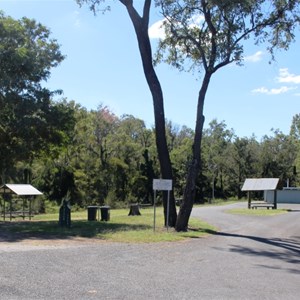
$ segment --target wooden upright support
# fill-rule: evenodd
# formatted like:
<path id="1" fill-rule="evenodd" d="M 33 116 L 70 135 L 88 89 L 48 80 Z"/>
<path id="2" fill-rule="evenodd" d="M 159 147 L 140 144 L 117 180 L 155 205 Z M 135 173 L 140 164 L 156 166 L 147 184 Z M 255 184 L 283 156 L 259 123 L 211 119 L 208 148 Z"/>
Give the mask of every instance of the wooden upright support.
<path id="1" fill-rule="evenodd" d="M 250 191 L 247 191 L 248 207 L 248 209 L 251 209 L 251 204 Z"/>
<path id="2" fill-rule="evenodd" d="M 273 209 L 277 209 L 277 191 L 275 188 L 274 193 L 274 205 Z"/>

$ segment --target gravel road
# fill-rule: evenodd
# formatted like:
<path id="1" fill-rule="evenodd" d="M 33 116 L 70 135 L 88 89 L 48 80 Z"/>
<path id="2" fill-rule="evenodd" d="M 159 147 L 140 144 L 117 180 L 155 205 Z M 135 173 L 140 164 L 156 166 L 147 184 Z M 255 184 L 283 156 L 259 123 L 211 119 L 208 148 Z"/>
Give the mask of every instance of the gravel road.
<path id="1" fill-rule="evenodd" d="M 0 242 L 0 299 L 171 299 L 282 299 L 286 300 L 300 299 L 300 205 L 283 205 L 291 209 L 289 213 L 273 217 L 259 217 L 234 215 L 224 212 L 230 208 L 246 206 L 245 202 L 226 206 L 197 208 L 193 210 L 193 215 L 209 222 L 219 228 L 219 234 L 203 238 L 176 243 L 140 244 L 127 244 L 91 241 L 47 242 L 35 240 L 18 243 Z"/>

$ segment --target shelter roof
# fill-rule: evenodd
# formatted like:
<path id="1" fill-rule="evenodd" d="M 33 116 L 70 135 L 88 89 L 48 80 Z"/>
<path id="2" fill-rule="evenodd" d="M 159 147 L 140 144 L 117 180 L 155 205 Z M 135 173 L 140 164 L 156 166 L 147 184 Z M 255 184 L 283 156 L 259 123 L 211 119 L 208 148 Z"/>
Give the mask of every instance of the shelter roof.
<path id="1" fill-rule="evenodd" d="M 250 179 L 246 179 L 241 190 L 244 191 L 257 191 L 272 190 L 276 190 L 279 180 L 279 178 L 252 178 Z"/>
<path id="2" fill-rule="evenodd" d="M 0 193 L 10 193 L 22 196 L 29 195 L 42 195 L 42 192 L 41 192 L 31 185 L 29 184 L 5 184 L 0 187 Z"/>

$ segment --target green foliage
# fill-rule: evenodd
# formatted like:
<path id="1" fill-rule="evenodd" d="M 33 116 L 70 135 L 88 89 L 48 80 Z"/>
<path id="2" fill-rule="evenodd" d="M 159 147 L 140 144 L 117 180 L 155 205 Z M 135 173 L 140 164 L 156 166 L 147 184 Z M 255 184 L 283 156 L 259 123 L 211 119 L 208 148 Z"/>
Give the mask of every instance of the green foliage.
<path id="1" fill-rule="evenodd" d="M 107 204 L 114 208 L 121 208 L 136 202 L 148 204 L 153 202 L 153 190 L 152 186 L 153 178 L 160 178 L 156 153 L 154 149 L 154 132 L 142 126 L 143 122 L 132 117 L 117 118 L 106 107 L 106 120 L 112 120 L 100 130 L 100 124 L 105 124 L 101 112 L 89 111 L 79 106 L 72 104 L 75 117 L 75 130 L 67 140 L 66 145 L 56 156 L 41 155 L 33 159 L 31 166 L 21 161 L 14 165 L 16 178 L 25 178 L 25 172 L 29 177 L 31 182 L 44 192 L 45 197 L 59 205 L 69 191 L 72 207 L 85 207 L 89 205 L 100 205 Z M 260 143 L 254 137 L 246 138 L 236 137 L 232 129 L 228 129 L 224 121 L 220 122 L 213 120 L 205 131 L 203 137 L 202 166 L 201 173 L 197 180 L 197 195 L 196 202 L 211 201 L 213 187 L 215 198 L 243 197 L 240 187 L 246 178 L 266 176 L 279 176 L 283 186 L 289 178 L 290 185 L 296 185 L 299 180 L 294 168 L 300 155 L 297 141 L 293 136 L 274 131 L 272 136 L 265 136 Z M 182 198 L 185 185 L 185 181 L 191 155 L 191 145 L 193 141 L 193 131 L 184 127 L 175 129 L 169 122 L 169 129 L 172 133 L 172 141 L 170 145 L 174 179 L 174 189 L 176 198 Z M 144 135 L 148 136 L 147 143 L 143 143 Z M 64 103 L 68 108 L 72 103 Z M 140 124 L 137 128 L 132 125 Z M 145 145 L 151 146 L 145 149 Z"/>
<path id="2" fill-rule="evenodd" d="M 18 20 L 5 16 L 0 10 L 0 52 L 1 60 L 0 71 L 1 75 L 0 82 L 0 92 L 5 95 L 13 93 L 18 94 L 26 90 L 27 95 L 34 95 L 41 91 L 40 82 L 50 77 L 50 69 L 57 66 L 64 58 L 60 51 L 56 40 L 50 39 L 50 31 L 44 26 L 32 19 L 24 18 Z"/>
<path id="3" fill-rule="evenodd" d="M 299 141 L 300 139 L 300 113 L 299 113 L 297 114 L 293 117 L 293 118 L 290 131 L 290 135 L 294 138 Z"/>
<path id="4" fill-rule="evenodd" d="M 234 135 L 232 130 L 227 131 L 225 122 L 218 123 L 215 119 L 208 129 L 204 130 L 202 151 L 202 171 L 201 176 L 198 181 L 199 186 L 202 186 L 202 197 L 211 199 L 212 195 L 212 189 L 214 188 L 215 197 L 226 198 L 236 196 L 239 198 L 245 196 L 240 189 L 243 183 L 246 178 L 277 177 L 281 178 L 281 186 L 285 186 L 288 180 L 291 186 L 297 186 L 299 179 L 297 171 L 297 165 L 299 154 L 299 149 L 298 144 L 293 135 L 286 135 L 279 131 L 273 131 L 273 136 L 264 136 L 260 143 L 254 137 L 246 138 L 240 138 Z"/>
<path id="5" fill-rule="evenodd" d="M 182 198 L 185 186 L 186 176 L 189 164 L 191 159 L 192 153 L 192 145 L 194 134 L 193 130 L 185 126 L 181 126 L 174 124 L 170 121 L 166 121 L 166 134 L 169 152 L 172 163 L 173 179 L 174 192 L 176 198 Z"/>
<path id="6" fill-rule="evenodd" d="M 290 136 L 285 135 L 281 132 L 277 130 L 278 131 L 274 131 L 274 136 L 272 137 L 265 136 L 262 141 L 261 157 L 261 164 L 263 168 L 262 177 L 278 177 L 284 181 L 289 178 L 294 180 L 293 167 L 295 163 L 297 155 L 297 144 L 294 143 L 294 139 Z"/>
<path id="7" fill-rule="evenodd" d="M 202 158 L 203 162 L 202 169 L 206 177 L 211 183 L 209 186 L 211 191 L 211 198 L 220 197 L 226 197 L 226 183 L 228 159 L 229 150 L 234 135 L 233 130 L 226 129 L 226 125 L 224 122 L 218 123 L 216 119 L 209 123 L 209 129 L 204 130 L 203 135 Z"/>
<path id="8" fill-rule="evenodd" d="M 254 137 L 248 138 L 242 138 L 236 137 L 234 141 L 229 146 L 227 149 L 227 161 L 228 167 L 226 171 L 228 178 L 228 190 L 230 190 L 241 199 L 242 195 L 243 195 L 240 188 L 242 185 L 245 178 L 253 178 L 260 177 L 261 173 L 259 164 L 260 146 Z"/>
<path id="9" fill-rule="evenodd" d="M 50 69 L 57 66 L 65 57 L 59 52 L 59 46 L 56 41 L 50 38 L 50 32 L 47 28 L 33 20 L 26 18 L 15 20 L 0 13 L 0 108 L 0 169 L 1 183 L 17 176 L 13 166 L 19 161 L 25 162 L 30 166 L 34 157 L 44 154 L 49 155 L 52 151 L 68 142 L 69 133 L 73 124 L 72 109 L 63 103 L 54 103 L 51 99 L 53 95 L 59 91 L 52 92 L 42 87 L 41 82 L 48 79 L 50 75 Z"/>
<path id="10" fill-rule="evenodd" d="M 164 61 L 181 70 L 189 71 L 193 69 L 198 72 L 201 68 L 212 74 L 220 68 L 231 63 L 242 64 L 244 48 L 242 41 L 247 40 L 251 36 L 256 44 L 264 43 L 268 45 L 268 49 L 274 59 L 274 49 L 282 49 L 287 50 L 294 37 L 294 33 L 299 23 L 300 8 L 299 1 L 272 0 L 268 1 L 263 0 L 231 1 L 211 1 L 189 0 L 182 1 L 172 0 L 156 0 L 156 4 L 160 7 L 165 18 L 164 24 L 166 36 L 160 43 L 156 57 L 156 62 Z"/>
<path id="11" fill-rule="evenodd" d="M 299 186 L 300 184 L 300 179 L 299 175 L 300 169 L 300 113 L 298 114 L 296 114 L 293 118 L 290 133 L 291 138 L 290 136 L 291 141 L 296 148 L 297 150 L 296 156 L 293 168 L 293 178 L 294 182 L 291 183 L 294 185 Z"/>

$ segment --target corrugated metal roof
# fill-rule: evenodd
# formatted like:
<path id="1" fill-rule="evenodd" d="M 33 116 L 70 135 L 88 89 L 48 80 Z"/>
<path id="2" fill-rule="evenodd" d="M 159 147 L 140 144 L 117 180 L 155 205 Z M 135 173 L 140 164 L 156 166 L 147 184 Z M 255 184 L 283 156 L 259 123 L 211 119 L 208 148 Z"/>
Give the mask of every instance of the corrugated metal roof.
<path id="1" fill-rule="evenodd" d="M 276 190 L 279 180 L 279 178 L 253 178 L 251 179 L 246 179 L 241 190 L 244 191 L 257 191 L 272 190 Z"/>
<path id="2" fill-rule="evenodd" d="M 17 195 L 42 195 L 42 193 L 30 184 L 6 184 L 0 187 L 0 193 L 6 193 L 8 192 L 13 193 Z"/>

